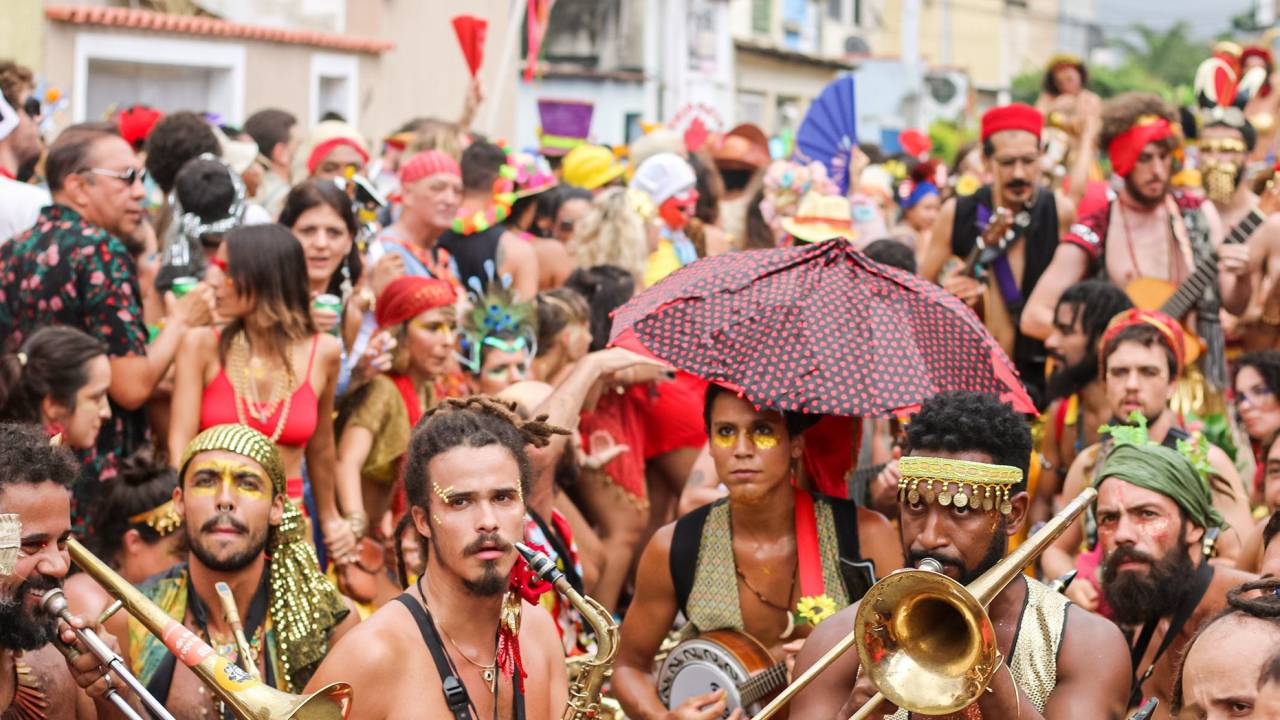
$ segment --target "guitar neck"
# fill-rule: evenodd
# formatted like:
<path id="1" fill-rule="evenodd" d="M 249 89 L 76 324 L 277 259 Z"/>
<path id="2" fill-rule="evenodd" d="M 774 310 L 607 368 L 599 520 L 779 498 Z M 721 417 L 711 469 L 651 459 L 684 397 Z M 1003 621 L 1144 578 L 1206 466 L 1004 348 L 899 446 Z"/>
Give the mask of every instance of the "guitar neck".
<path id="1" fill-rule="evenodd" d="M 1181 319 L 1193 308 L 1217 274 L 1217 266 L 1215 256 L 1201 258 L 1196 264 L 1195 269 L 1191 276 L 1184 281 L 1159 310 L 1176 319 Z M 1245 242 L 1267 217 L 1256 208 L 1248 213 L 1229 233 L 1223 244 L 1239 244 Z"/>
<path id="2" fill-rule="evenodd" d="M 753 676 L 738 686 L 741 703 L 744 708 L 750 707 L 774 691 L 786 686 L 788 678 L 785 662 L 781 662 Z"/>

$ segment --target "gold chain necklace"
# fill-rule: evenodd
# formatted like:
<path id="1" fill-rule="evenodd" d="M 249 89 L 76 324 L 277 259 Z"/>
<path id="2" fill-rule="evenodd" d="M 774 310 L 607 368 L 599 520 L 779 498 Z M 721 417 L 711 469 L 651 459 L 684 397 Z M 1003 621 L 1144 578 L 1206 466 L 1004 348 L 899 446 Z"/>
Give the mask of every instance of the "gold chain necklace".
<path id="1" fill-rule="evenodd" d="M 259 359 L 254 357 L 245 334 L 239 333 L 233 340 L 227 354 L 227 370 L 235 395 L 233 403 L 239 424 L 248 425 L 246 415 L 251 409 L 262 426 L 279 410 L 280 414 L 270 440 L 274 443 L 278 441 L 287 422 L 294 390 L 294 375 L 291 363 L 286 363 L 285 373 L 277 373 L 266 403 L 260 401 L 257 390 L 257 381 L 263 373 Z"/>

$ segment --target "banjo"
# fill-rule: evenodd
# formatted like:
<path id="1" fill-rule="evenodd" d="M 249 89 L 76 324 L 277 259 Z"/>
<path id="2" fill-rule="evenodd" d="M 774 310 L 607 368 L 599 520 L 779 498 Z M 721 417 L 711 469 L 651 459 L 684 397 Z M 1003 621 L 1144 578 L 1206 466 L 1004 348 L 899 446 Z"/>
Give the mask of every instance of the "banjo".
<path id="1" fill-rule="evenodd" d="M 753 637 L 734 630 L 714 630 L 680 643 L 668 653 L 657 674 L 657 688 L 659 696 L 668 709 L 673 709 L 689 698 L 721 689 L 725 690 L 726 709 L 721 717 L 726 718 L 739 707 L 751 715 L 789 683 L 785 663 L 776 663 L 765 647 Z"/>

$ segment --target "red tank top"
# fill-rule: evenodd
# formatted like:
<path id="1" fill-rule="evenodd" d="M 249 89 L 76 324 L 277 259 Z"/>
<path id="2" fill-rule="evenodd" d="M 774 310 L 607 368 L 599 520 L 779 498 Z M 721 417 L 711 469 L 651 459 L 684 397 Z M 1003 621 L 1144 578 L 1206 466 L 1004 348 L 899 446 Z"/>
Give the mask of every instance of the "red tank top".
<path id="1" fill-rule="evenodd" d="M 288 415 L 284 420 L 284 426 L 276 442 L 280 445 L 300 448 L 306 445 L 316 430 L 318 419 L 318 399 L 309 381 L 319 336 L 315 335 L 313 339 L 304 380 L 294 392 L 290 401 Z M 235 424 L 240 422 L 237 413 L 237 404 L 243 400 L 237 397 L 235 390 L 227 375 L 224 367 L 220 367 L 214 379 L 204 388 L 200 416 L 200 431 L 221 424 Z M 258 409 L 247 399 L 243 399 L 246 409 L 245 416 L 246 424 L 269 437 L 274 433 L 284 410 L 283 402 L 265 422 L 260 421 Z"/>

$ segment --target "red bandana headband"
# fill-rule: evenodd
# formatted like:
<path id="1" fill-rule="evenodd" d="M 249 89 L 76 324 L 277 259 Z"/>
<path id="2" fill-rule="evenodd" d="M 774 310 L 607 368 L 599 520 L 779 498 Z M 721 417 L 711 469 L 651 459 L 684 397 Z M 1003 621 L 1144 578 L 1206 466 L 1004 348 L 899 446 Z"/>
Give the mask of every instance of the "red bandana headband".
<path id="1" fill-rule="evenodd" d="M 1172 127 L 1166 119 L 1151 115 L 1140 116 L 1129 129 L 1115 137 L 1108 146 L 1108 154 L 1113 171 L 1122 177 L 1127 177 L 1132 171 L 1144 148 L 1150 143 L 1160 141 L 1173 136 L 1174 132 Z"/>
<path id="2" fill-rule="evenodd" d="M 1180 324 L 1164 312 L 1143 310 L 1135 308 L 1121 313 L 1113 318 L 1108 325 L 1102 337 L 1102 342 L 1104 346 L 1124 329 L 1133 325 L 1147 324 L 1155 328 L 1172 351 L 1174 355 L 1178 371 L 1181 372 L 1185 364 L 1186 344 L 1184 333 Z"/>

